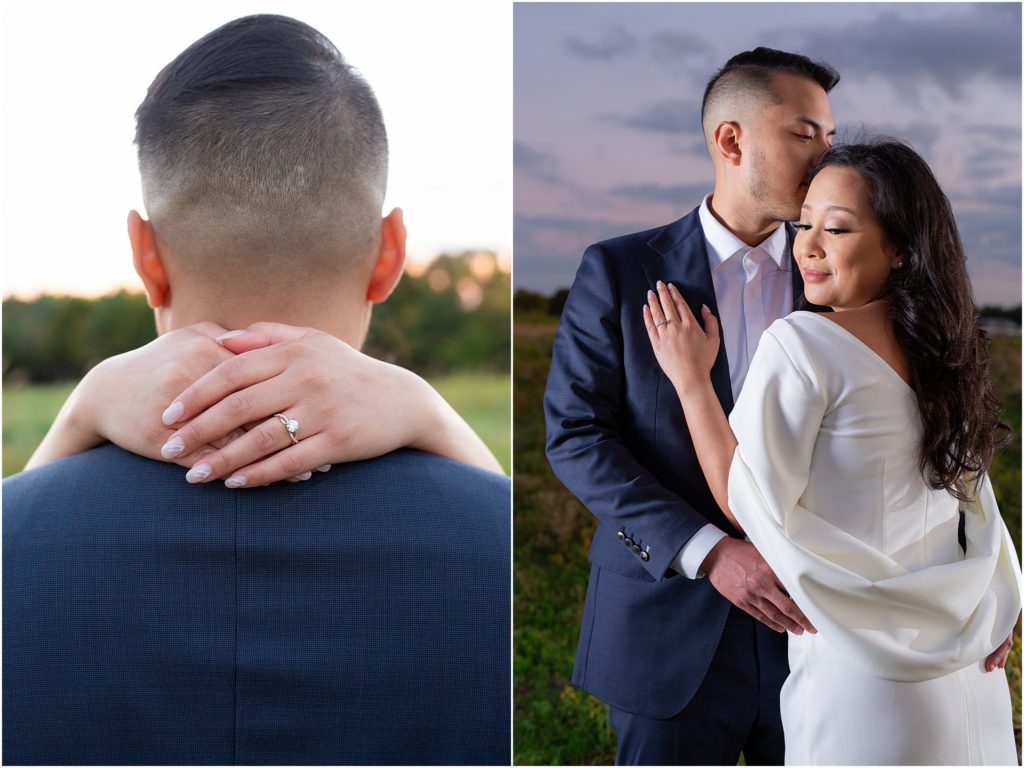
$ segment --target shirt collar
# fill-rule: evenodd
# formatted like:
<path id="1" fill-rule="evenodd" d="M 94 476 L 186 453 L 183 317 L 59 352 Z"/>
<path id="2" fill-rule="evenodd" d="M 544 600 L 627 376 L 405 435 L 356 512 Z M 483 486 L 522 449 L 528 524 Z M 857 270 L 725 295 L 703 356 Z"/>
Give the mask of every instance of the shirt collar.
<path id="1" fill-rule="evenodd" d="M 699 216 L 708 248 L 708 257 L 713 270 L 737 253 L 745 254 L 752 249 L 721 223 L 711 212 L 708 204 L 711 194 L 707 194 L 699 207 Z M 786 258 L 787 238 L 785 225 L 780 225 L 776 230 L 757 246 L 767 252 L 780 270 L 788 271 L 789 264 Z"/>

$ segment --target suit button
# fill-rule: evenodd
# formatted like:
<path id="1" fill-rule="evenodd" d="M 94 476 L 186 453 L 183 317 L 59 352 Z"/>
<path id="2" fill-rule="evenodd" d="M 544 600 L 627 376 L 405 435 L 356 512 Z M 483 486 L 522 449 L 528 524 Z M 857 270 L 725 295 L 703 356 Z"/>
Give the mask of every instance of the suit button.
<path id="1" fill-rule="evenodd" d="M 636 544 L 632 544 L 631 548 L 634 553 L 638 554 L 642 553 L 640 547 Z"/>
<path id="2" fill-rule="evenodd" d="M 640 558 L 644 561 L 649 561 L 649 557 L 648 552 L 644 551 L 640 553 Z"/>
<path id="3" fill-rule="evenodd" d="M 625 539 L 625 534 L 622 530 L 617 533 L 618 538 L 620 541 Z"/>
<path id="4" fill-rule="evenodd" d="M 627 537 L 623 538 L 623 542 L 627 547 L 631 548 L 634 544 L 633 540 Z"/>

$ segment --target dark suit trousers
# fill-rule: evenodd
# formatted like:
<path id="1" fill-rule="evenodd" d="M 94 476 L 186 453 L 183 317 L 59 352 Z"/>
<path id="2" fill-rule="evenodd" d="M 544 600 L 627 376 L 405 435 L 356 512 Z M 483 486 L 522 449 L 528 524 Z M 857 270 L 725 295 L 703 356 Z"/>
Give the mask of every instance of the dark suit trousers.
<path id="1" fill-rule="evenodd" d="M 748 765 L 781 765 L 785 755 L 779 703 L 780 688 L 788 671 L 777 663 L 769 663 L 765 653 L 772 631 L 737 608 L 732 607 L 719 644 L 705 677 L 693 698 L 681 712 L 669 719 L 653 720 L 610 707 L 609 718 L 617 737 L 616 765 L 735 765 L 742 750 Z"/>

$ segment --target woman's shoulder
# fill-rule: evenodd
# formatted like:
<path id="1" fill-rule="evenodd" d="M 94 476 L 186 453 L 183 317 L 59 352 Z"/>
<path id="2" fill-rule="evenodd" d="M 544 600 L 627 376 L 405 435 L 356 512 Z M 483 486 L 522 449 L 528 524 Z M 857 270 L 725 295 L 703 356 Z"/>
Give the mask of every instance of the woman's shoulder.
<path id="1" fill-rule="evenodd" d="M 818 313 L 800 310 L 776 320 L 765 331 L 765 336 L 774 339 L 779 350 L 795 360 L 808 355 L 815 357 L 830 346 L 829 337 L 832 331 L 823 324 L 831 322 L 828 318 L 822 317 Z"/>
<path id="2" fill-rule="evenodd" d="M 833 346 L 836 337 L 853 337 L 865 343 L 884 334 L 888 326 L 884 309 L 869 305 L 864 307 L 838 312 L 817 312 L 798 310 L 774 322 L 768 329 L 778 340 L 798 340 L 805 344 L 819 344 L 828 347 Z"/>
<path id="3" fill-rule="evenodd" d="M 905 357 L 899 347 L 883 306 L 869 306 L 837 313 L 823 313 L 796 311 L 774 322 L 766 331 L 765 337 L 774 340 L 765 345 L 765 355 L 781 356 L 807 376 L 843 389 L 858 382 L 893 383 L 896 376 L 909 388 L 909 373 Z"/>
<path id="4" fill-rule="evenodd" d="M 827 382 L 837 386 L 862 370 L 862 366 L 851 365 L 851 358 L 857 357 L 848 346 L 851 342 L 858 343 L 849 329 L 831 317 L 836 313 L 822 313 L 799 310 L 773 322 L 766 331 L 757 352 L 770 359 L 775 367 L 782 365 L 793 368 L 806 378 L 828 389 Z"/>
<path id="5" fill-rule="evenodd" d="M 798 311 L 785 318 L 785 324 L 792 336 L 799 337 L 806 348 L 815 348 L 818 355 L 824 355 L 839 362 L 846 359 L 846 355 L 840 355 L 837 345 L 862 362 L 867 361 L 869 369 L 881 362 L 909 386 L 910 372 L 906 357 L 899 344 L 884 302 L 873 302 L 865 306 L 840 312 L 820 313 Z"/>

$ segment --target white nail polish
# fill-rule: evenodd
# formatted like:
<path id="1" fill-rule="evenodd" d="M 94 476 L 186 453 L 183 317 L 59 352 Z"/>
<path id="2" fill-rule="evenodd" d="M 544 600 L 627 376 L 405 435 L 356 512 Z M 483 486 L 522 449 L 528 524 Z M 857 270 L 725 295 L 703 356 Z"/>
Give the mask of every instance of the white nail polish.
<path id="1" fill-rule="evenodd" d="M 162 457 L 166 459 L 171 459 L 181 454 L 184 450 L 184 440 L 179 436 L 174 436 L 162 446 L 160 452 Z"/>
<path id="2" fill-rule="evenodd" d="M 233 330 L 215 338 L 215 340 L 219 342 L 220 341 L 232 338 L 237 337 L 246 333 L 248 331 L 242 330 Z"/>
<path id="3" fill-rule="evenodd" d="M 317 471 L 320 472 L 327 472 L 332 468 L 332 464 L 326 464 L 319 467 L 317 467 Z"/>
<path id="4" fill-rule="evenodd" d="M 226 480 L 225 483 L 226 487 L 231 488 L 236 488 L 245 487 L 247 480 L 244 475 L 234 475 Z"/>
<path id="5" fill-rule="evenodd" d="M 200 463 L 192 468 L 186 475 L 186 480 L 190 483 L 196 483 L 206 479 L 210 475 L 212 468 L 208 463 Z"/>
<path id="6" fill-rule="evenodd" d="M 165 425 L 172 425 L 181 419 L 185 409 L 183 403 L 179 401 L 176 401 L 167 408 L 162 415 L 162 420 Z"/>
<path id="7" fill-rule="evenodd" d="M 304 481 L 310 479 L 312 475 L 312 471 L 307 471 L 297 476 L 300 480 Z"/>

